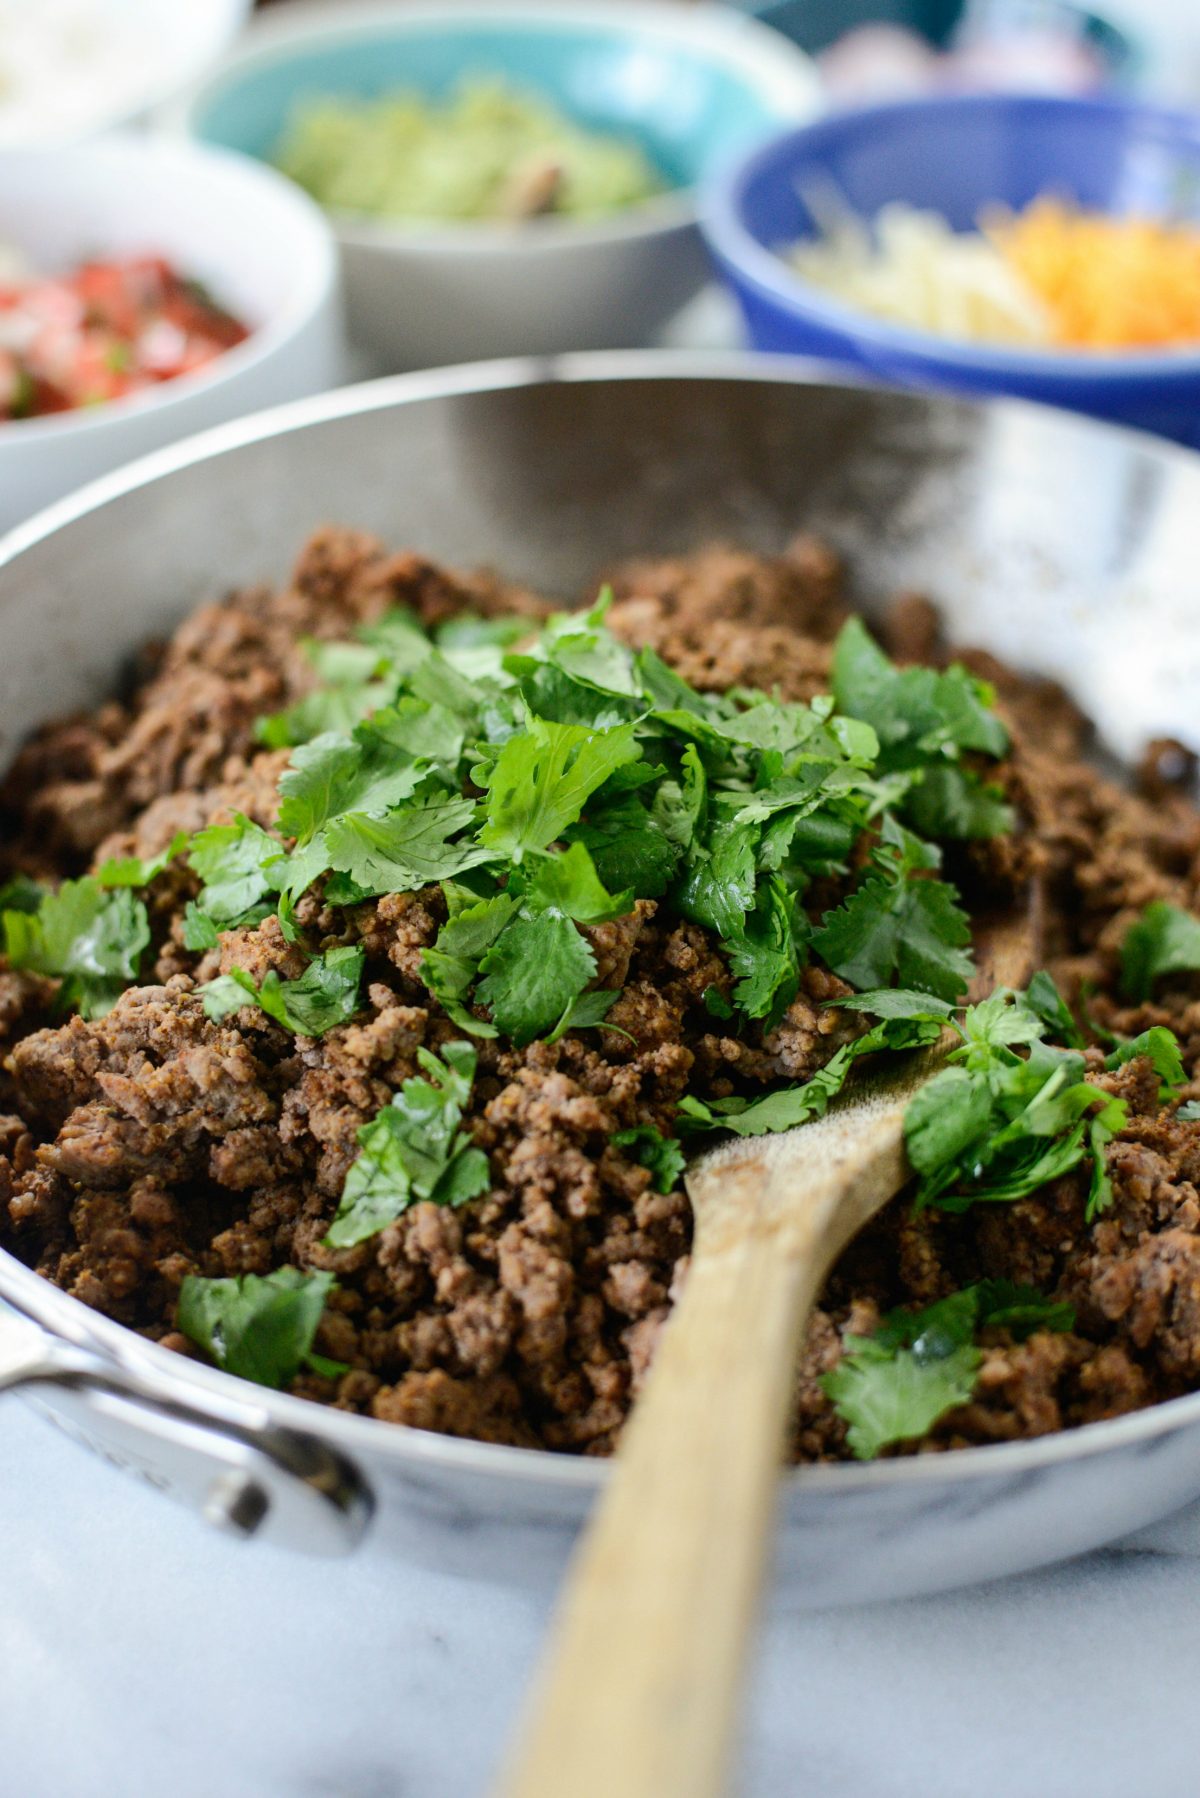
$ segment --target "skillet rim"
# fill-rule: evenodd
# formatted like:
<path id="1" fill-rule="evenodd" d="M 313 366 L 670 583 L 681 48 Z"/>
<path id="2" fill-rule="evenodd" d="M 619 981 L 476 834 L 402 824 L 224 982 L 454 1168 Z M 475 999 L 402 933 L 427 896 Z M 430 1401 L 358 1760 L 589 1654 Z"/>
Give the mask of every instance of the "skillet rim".
<path id="1" fill-rule="evenodd" d="M 1200 500 L 1200 461 L 1193 452 L 1147 433 L 1032 402 L 887 387 L 814 360 L 744 351 L 707 352 L 636 350 L 581 352 L 549 357 L 511 358 L 381 378 L 284 404 L 219 426 L 160 449 L 86 485 L 0 537 L 0 583 L 23 554 L 122 496 L 240 448 L 330 421 L 414 403 L 541 386 L 637 380 L 812 386 L 870 393 L 903 406 L 906 401 L 985 416 L 997 413 L 1056 419 L 1085 435 L 1130 444 L 1159 462 L 1189 468 Z M 257 1412 L 262 1424 L 320 1440 L 347 1456 L 386 1461 L 402 1471 L 490 1476 L 502 1486 L 590 1494 L 602 1487 L 608 1464 L 598 1459 L 456 1438 L 350 1413 L 258 1386 L 174 1353 L 82 1304 L 0 1248 L 0 1300 L 51 1333 L 110 1355 L 119 1365 L 149 1376 L 159 1394 L 193 1401 L 202 1412 L 205 1393 L 216 1401 L 210 1415 L 219 1426 L 222 1408 Z M 1112 1418 L 1029 1439 L 863 1463 L 818 1464 L 785 1469 L 782 1486 L 788 1499 L 923 1488 L 1032 1474 L 1056 1464 L 1112 1453 L 1200 1425 L 1199 1390 Z"/>

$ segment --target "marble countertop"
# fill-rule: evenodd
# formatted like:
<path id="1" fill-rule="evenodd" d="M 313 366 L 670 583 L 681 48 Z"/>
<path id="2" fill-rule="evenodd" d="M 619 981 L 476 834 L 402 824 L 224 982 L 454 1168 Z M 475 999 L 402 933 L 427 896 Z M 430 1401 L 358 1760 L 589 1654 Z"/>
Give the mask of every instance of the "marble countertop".
<path id="1" fill-rule="evenodd" d="M 545 1599 L 395 1565 L 384 1578 L 368 1561 L 321 1562 L 216 1535 L 190 1515 L 83 1453 L 19 1400 L 0 1404 L 0 1787 L 17 1798 L 482 1798 L 547 1623 Z M 1064 1567 L 934 1599 L 772 1619 L 762 1639 L 742 1759 L 738 1798 L 960 1798 L 969 1791 L 990 1798 L 1191 1798 L 1198 1786 L 1191 1716 L 1200 1611 L 1200 1509 L 1118 1547 Z"/>

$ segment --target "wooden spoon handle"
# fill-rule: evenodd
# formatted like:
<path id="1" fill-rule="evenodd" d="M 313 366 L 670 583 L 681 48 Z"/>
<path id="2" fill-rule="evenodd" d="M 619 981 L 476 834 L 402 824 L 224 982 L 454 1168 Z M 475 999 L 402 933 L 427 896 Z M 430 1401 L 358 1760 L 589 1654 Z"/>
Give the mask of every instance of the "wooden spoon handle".
<path id="1" fill-rule="evenodd" d="M 778 1251 L 766 1232 L 747 1237 L 722 1255 L 696 1258 L 627 1430 L 612 1477 L 572 1572 L 548 1667 L 534 1696 L 536 1719 L 505 1793 L 513 1798 L 701 1798 L 721 1790 L 746 1638 L 760 1579 L 792 1380 L 797 1331 L 815 1287 L 812 1268 Z"/>
<path id="2" fill-rule="evenodd" d="M 623 1438 L 618 1460 L 572 1569 L 522 1751 L 502 1791 L 511 1798 L 708 1798 L 723 1789 L 746 1651 L 763 1569 L 801 1331 L 828 1267 L 844 1243 L 904 1180 L 901 1117 L 913 1084 L 911 1076 L 852 1130 L 842 1129 L 832 1116 L 805 1130 L 814 1158 L 804 1177 L 814 1201 L 799 1208 L 786 1198 L 797 1169 L 773 1169 L 769 1143 L 746 1145 L 717 1172 L 697 1253 Z"/>

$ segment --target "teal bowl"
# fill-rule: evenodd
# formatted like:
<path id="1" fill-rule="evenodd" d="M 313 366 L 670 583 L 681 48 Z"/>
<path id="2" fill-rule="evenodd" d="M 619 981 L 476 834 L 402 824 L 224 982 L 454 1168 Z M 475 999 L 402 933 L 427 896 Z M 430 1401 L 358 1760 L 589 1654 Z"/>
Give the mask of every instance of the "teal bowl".
<path id="1" fill-rule="evenodd" d="M 811 60 L 785 40 L 746 15 L 719 6 L 585 0 L 432 0 L 414 5 L 287 7 L 249 34 L 243 47 L 185 96 L 168 121 L 195 139 L 268 161 L 296 105 L 326 96 L 375 99 L 401 87 L 443 99 L 463 77 L 493 76 L 546 98 L 583 125 L 638 142 L 668 181 L 665 193 L 603 220 L 540 219 L 520 222 L 386 222 L 343 214 L 332 216 L 344 257 L 352 335 L 388 370 L 500 355 L 631 345 L 647 341 L 704 281 L 707 265 L 696 222 L 694 190 L 704 180 L 785 125 L 802 123 L 819 109 L 819 86 Z"/>

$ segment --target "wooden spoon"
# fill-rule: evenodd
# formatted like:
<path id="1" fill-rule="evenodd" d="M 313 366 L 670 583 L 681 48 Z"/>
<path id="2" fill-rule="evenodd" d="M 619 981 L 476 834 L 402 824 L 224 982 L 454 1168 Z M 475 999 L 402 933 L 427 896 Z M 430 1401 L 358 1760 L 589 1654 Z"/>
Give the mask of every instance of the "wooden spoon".
<path id="1" fill-rule="evenodd" d="M 960 1039 L 947 1030 L 937 1044 L 879 1075 L 863 1077 L 819 1120 L 780 1135 L 733 1142 L 694 1163 L 687 1182 L 695 1219 L 694 1247 L 683 1291 L 660 1340 L 650 1375 L 626 1428 L 612 1474 L 572 1565 L 520 1750 L 501 1789 L 506 1798 L 712 1798 L 724 1788 L 746 1654 L 762 1576 L 803 1328 L 826 1275 L 841 1251 L 909 1178 L 901 1128 L 907 1103 Z M 975 998 L 1000 985 L 1023 986 L 1032 970 L 1037 938 L 1036 903 L 1026 913 L 977 933 Z"/>

